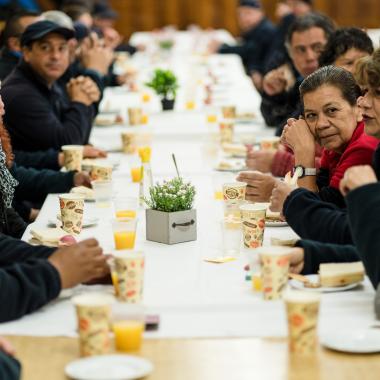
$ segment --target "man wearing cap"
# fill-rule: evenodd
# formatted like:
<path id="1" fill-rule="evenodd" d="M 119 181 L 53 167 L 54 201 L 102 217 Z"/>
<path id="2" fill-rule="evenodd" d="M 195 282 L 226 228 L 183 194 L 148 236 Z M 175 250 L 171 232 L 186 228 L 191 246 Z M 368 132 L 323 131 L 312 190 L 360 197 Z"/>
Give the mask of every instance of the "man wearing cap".
<path id="1" fill-rule="evenodd" d="M 252 73 L 256 73 L 263 74 L 264 66 L 275 31 L 273 24 L 267 19 L 261 6 L 260 1 L 256 0 L 240 0 L 237 11 L 238 22 L 242 32 L 241 39 L 241 43 L 235 46 L 231 46 L 214 41 L 210 44 L 209 48 L 211 53 L 217 52 L 223 54 L 238 54 L 242 59 L 247 72 Z"/>
<path id="2" fill-rule="evenodd" d="M 60 149 L 62 145 L 71 144 L 86 144 L 89 138 L 94 114 L 92 104 L 99 100 L 99 91 L 95 83 L 89 78 L 81 76 L 70 80 L 67 86 L 68 100 L 56 82 L 63 74 L 69 65 L 69 49 L 67 41 L 74 37 L 74 31 L 60 26 L 50 21 L 40 21 L 29 26 L 20 38 L 23 51 L 23 59 L 17 67 L 6 80 L 3 85 L 2 94 L 7 110 L 4 120 L 8 128 L 15 149 L 28 151 L 45 150 L 51 148 Z"/>
<path id="3" fill-rule="evenodd" d="M 1 35 L 1 41 L 3 46 L 0 52 L 0 80 L 4 80 L 17 65 L 22 55 L 21 51 L 20 38 L 26 27 L 38 20 L 38 14 L 34 12 L 18 12 L 9 18 Z"/>

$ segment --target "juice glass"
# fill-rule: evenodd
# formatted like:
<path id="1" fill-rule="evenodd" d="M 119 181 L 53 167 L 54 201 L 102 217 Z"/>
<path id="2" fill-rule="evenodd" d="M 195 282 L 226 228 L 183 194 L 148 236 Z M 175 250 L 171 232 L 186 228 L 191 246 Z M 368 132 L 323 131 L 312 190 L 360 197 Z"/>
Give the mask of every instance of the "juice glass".
<path id="1" fill-rule="evenodd" d="M 130 163 L 131 177 L 133 182 L 136 183 L 142 182 L 141 181 L 143 177 L 143 170 L 142 163 L 140 158 L 136 156 L 133 156 L 132 158 L 131 156 Z"/>
<path id="2" fill-rule="evenodd" d="M 138 153 L 142 163 L 149 163 L 151 159 L 151 156 L 152 150 L 150 146 L 142 146 L 138 148 Z"/>
<path id="3" fill-rule="evenodd" d="M 137 214 L 138 206 L 138 198 L 130 197 L 123 197 L 119 198 L 114 199 L 114 205 L 116 218 L 136 218 Z"/>
<path id="4" fill-rule="evenodd" d="M 96 206 L 102 208 L 110 207 L 111 203 L 112 195 L 113 191 L 112 186 L 112 181 L 101 180 L 97 180 L 91 182 L 94 192 L 94 197 L 96 202 Z"/>
<path id="5" fill-rule="evenodd" d="M 113 231 L 115 246 L 116 250 L 134 249 L 135 244 L 136 234 L 137 218 L 116 218 L 112 223 L 112 227 Z"/>
<path id="6" fill-rule="evenodd" d="M 115 347 L 117 351 L 128 352 L 140 350 L 142 344 L 144 328 L 145 328 L 144 317 L 144 311 L 142 305 L 132 304 L 118 303 L 112 306 L 112 326 L 115 338 Z"/>

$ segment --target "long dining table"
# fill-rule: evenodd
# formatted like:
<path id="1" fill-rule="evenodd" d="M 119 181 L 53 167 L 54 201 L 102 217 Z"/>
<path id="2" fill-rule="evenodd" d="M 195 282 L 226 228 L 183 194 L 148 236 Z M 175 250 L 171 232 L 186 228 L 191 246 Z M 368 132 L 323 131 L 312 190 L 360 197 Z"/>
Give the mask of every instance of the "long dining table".
<path id="1" fill-rule="evenodd" d="M 272 129 L 265 126 L 259 112 L 260 97 L 245 73 L 239 58 L 231 55 L 206 57 L 183 47 L 191 45 L 191 34 L 176 33 L 181 45 L 169 56 L 148 58 L 146 53 L 137 54 L 129 63 L 137 72 L 141 91 L 131 92 L 124 87 L 106 89 L 100 108 L 102 112 L 118 112 L 124 121 L 122 125 L 94 126 L 91 137 L 91 143 L 109 152 L 108 160 L 115 166 L 113 173 L 114 196 L 139 196 L 139 185 L 132 182 L 130 176 L 130 156 L 120 152 L 122 131 L 135 131 L 153 147 L 151 165 L 154 182 L 174 177 L 176 173 L 171 154 L 175 154 L 180 174 L 194 185 L 197 191 L 194 207 L 197 212 L 197 241 L 172 245 L 166 245 L 146 240 L 145 209 L 142 205 L 138 212 L 136 250 L 144 252 L 146 259 L 143 302 L 146 313 L 160 316 L 159 330 L 145 332 L 143 348 L 136 354 L 151 360 L 155 368 L 149 379 L 339 379 L 377 379 L 380 367 L 380 355 L 352 355 L 331 351 L 319 345 L 316 354 L 305 357 L 290 355 L 287 348 L 287 323 L 283 301 L 263 301 L 261 292 L 253 292 L 251 282 L 246 280 L 244 268 L 256 256 L 252 250 L 241 249 L 235 260 L 222 264 L 211 264 L 204 259 L 223 256 L 221 220 L 223 213 L 223 202 L 214 199 L 214 184 L 223 176 L 226 181 L 234 179 L 236 173 L 220 173 L 214 169 L 221 159 L 225 159 L 217 141 L 218 125 L 206 122 L 206 111 L 218 112 L 222 105 L 236 105 L 239 113 L 254 112 L 255 118 L 235 125 L 235 142 L 256 142 L 274 133 Z M 93 291 L 113 294 L 112 286 L 102 285 L 87 286 L 81 285 L 73 289 L 64 290 L 58 298 L 38 311 L 15 321 L 0 324 L 0 334 L 8 337 L 15 346 L 23 367 L 23 379 L 65 379 L 64 366 L 79 356 L 75 311 L 70 299 L 73 295 Z M 361 328 L 378 333 L 374 327 L 376 323 L 373 307 L 374 292 L 367 278 L 362 285 L 349 291 L 322 294 L 318 333 L 322 341 L 325 336 Z M 152 93 L 150 102 L 142 102 L 143 83 L 148 79 L 154 67 L 171 68 L 179 78 L 180 86 L 175 111 L 161 113 L 158 100 Z M 95 203 L 86 202 L 83 216 L 97 219 L 97 224 L 83 229 L 77 240 L 96 237 L 107 254 L 114 250 L 111 223 L 114 213 L 113 208 L 97 208 Z M 31 228 L 45 228 L 56 219 L 59 208 L 58 195 L 49 194 L 35 223 L 28 227 L 22 239 L 29 241 Z M 269 245 L 271 238 L 297 238 L 289 226 L 265 227 L 264 245 Z M 148 125 L 128 126 L 127 108 L 141 106 L 149 117 Z M 210 72 L 219 79 L 213 85 L 214 103 L 204 108 L 204 84 L 209 80 Z M 149 34 L 134 36 L 148 43 Z M 186 106 L 190 99 L 195 105 L 193 110 Z"/>

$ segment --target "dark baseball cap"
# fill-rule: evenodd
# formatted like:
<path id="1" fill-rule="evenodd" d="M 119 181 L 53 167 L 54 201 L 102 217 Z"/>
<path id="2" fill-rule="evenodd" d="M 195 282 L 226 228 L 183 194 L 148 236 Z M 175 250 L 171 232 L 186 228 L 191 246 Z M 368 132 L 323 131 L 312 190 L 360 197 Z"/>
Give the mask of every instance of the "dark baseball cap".
<path id="1" fill-rule="evenodd" d="M 28 26 L 24 32 L 21 37 L 21 46 L 25 46 L 29 45 L 33 42 L 41 39 L 47 35 L 51 33 L 56 33 L 61 35 L 67 40 L 75 37 L 75 33 L 74 30 L 60 26 L 52 21 L 45 20 L 43 21 L 39 21 Z"/>
<path id="2" fill-rule="evenodd" d="M 260 9 L 261 7 L 261 2 L 258 0 L 240 0 L 239 2 L 239 6 L 250 7 Z"/>
<path id="3" fill-rule="evenodd" d="M 93 16 L 99 19 L 110 19 L 112 20 L 117 19 L 118 15 L 117 12 L 112 9 L 109 5 L 105 3 L 99 2 L 94 5 Z"/>

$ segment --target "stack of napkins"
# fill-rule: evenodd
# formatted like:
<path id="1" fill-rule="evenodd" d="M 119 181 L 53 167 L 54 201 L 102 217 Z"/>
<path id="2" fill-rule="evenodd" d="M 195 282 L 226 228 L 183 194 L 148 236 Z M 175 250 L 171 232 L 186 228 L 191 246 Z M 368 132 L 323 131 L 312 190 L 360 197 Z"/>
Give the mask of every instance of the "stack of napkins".
<path id="1" fill-rule="evenodd" d="M 32 228 L 30 232 L 32 236 L 30 243 L 39 245 L 43 245 L 51 247 L 56 247 L 61 245 L 62 238 L 66 237 L 69 234 L 60 228 L 41 228 L 35 227 L 37 228 Z"/>

